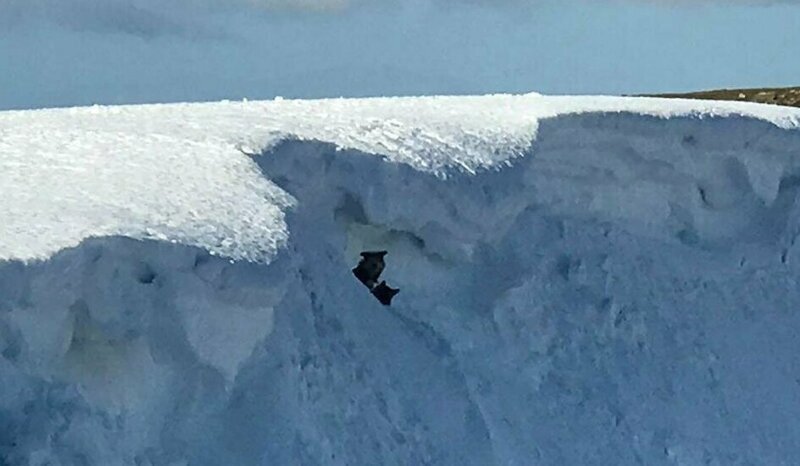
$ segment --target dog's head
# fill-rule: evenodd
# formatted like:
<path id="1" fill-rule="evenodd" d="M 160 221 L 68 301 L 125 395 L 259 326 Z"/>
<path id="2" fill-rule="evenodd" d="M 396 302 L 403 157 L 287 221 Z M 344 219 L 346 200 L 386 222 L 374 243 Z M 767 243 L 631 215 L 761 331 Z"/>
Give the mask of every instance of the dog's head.
<path id="1" fill-rule="evenodd" d="M 370 277 L 377 278 L 383 270 L 385 266 L 384 258 L 388 251 L 366 251 L 361 253 L 362 258 L 358 266 L 363 269 Z"/>

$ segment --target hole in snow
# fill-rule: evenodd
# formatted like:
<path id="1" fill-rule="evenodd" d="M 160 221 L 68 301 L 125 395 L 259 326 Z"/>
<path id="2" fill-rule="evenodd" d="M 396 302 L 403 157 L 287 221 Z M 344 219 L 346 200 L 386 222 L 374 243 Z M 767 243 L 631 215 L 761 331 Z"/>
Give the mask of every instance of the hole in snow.
<path id="1" fill-rule="evenodd" d="M 156 274 L 151 267 L 147 264 L 142 263 L 136 272 L 136 278 L 139 283 L 144 284 L 152 284 L 156 278 Z"/>
<path id="2" fill-rule="evenodd" d="M 367 216 L 363 204 L 356 196 L 348 192 L 344 194 L 344 195 L 340 204 L 336 209 L 334 213 L 336 220 L 352 223 L 367 224 L 368 222 Z"/>

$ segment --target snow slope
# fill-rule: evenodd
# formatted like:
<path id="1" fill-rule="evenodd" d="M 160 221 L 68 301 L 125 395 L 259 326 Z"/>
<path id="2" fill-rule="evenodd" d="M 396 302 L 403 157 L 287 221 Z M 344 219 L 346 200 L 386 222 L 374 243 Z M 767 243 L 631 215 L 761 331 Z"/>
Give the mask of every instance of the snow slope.
<path id="1" fill-rule="evenodd" d="M 800 455 L 800 323 L 799 262 L 800 110 L 751 104 L 609 97 L 550 97 L 535 95 L 513 96 L 250 102 L 0 112 L 0 432 L 0 464 L 192 464 L 553 464 L 793 464 Z M 361 250 L 388 249 L 385 279 L 402 290 L 391 309 L 380 306 L 350 274 Z"/>

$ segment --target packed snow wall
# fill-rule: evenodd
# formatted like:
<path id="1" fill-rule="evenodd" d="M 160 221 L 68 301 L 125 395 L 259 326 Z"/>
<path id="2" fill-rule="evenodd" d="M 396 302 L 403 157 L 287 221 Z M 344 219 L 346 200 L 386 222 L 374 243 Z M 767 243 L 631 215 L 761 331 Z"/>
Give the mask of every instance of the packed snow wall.
<path id="1" fill-rule="evenodd" d="M 480 168 L 460 164 L 434 172 L 373 153 L 319 140 L 286 138 L 245 156 L 255 172 L 281 189 L 259 190 L 280 212 L 288 234 L 266 259 L 231 258 L 180 237 L 97 235 L 39 260 L 6 259 L 0 269 L 0 463 L 85 465 L 418 464 L 587 464 L 792 464 L 800 454 L 800 331 L 799 252 L 800 131 L 750 116 L 646 116 L 638 113 L 594 112 L 542 118 L 529 145 L 500 164 Z M 388 250 L 383 278 L 402 290 L 390 307 L 381 306 L 350 273 L 362 250 Z"/>

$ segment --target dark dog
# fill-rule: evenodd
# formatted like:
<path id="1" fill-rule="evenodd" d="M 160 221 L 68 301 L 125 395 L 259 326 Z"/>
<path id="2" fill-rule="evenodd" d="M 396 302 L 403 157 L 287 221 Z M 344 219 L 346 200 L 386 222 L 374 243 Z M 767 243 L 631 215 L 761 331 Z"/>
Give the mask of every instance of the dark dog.
<path id="1" fill-rule="evenodd" d="M 376 251 L 372 252 L 366 251 L 361 253 L 362 258 L 356 267 L 352 270 L 354 275 L 366 286 L 371 290 L 376 286 L 379 278 L 385 267 L 384 257 L 388 251 Z"/>
<path id="2" fill-rule="evenodd" d="M 382 304 L 390 306 L 392 298 L 400 291 L 397 289 L 393 289 L 388 286 L 385 281 L 378 282 L 379 278 L 385 267 L 385 263 L 384 258 L 388 251 L 366 251 L 361 253 L 361 259 L 358 264 L 352 271 L 356 278 L 363 283 Z"/>

